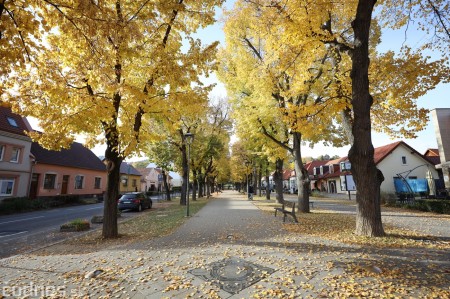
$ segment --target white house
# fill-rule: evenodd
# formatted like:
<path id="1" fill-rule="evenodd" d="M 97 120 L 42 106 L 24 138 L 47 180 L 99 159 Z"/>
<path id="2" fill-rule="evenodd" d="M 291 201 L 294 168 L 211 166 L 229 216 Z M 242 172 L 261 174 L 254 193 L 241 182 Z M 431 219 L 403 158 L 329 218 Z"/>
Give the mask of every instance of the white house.
<path id="1" fill-rule="evenodd" d="M 169 174 L 171 178 L 171 186 L 174 187 L 181 187 L 182 185 L 182 176 L 179 174 L 175 172 L 170 171 Z"/>
<path id="2" fill-rule="evenodd" d="M 374 159 L 377 168 L 383 172 L 384 180 L 380 186 L 381 192 L 392 193 L 396 192 L 394 181 L 404 179 L 426 179 L 430 172 L 434 180 L 440 178 L 434 164 L 424 156 L 403 141 L 399 141 L 381 147 L 375 148 Z M 338 165 L 334 165 L 333 171 L 326 174 L 322 179 L 328 183 L 333 182 L 337 187 L 335 192 L 340 193 L 347 193 L 346 185 L 350 190 L 354 190 L 354 185 L 350 170 L 351 166 L 347 158 L 341 158 Z M 328 192 L 335 191 L 328 189 Z"/>
<path id="3" fill-rule="evenodd" d="M 29 125 L 26 119 L 12 112 L 9 107 L 0 107 L 0 200 L 9 197 L 24 197 L 29 195 L 31 180 L 31 175 L 33 171 L 34 159 L 30 151 L 32 142 L 31 138 L 26 135 L 25 131 L 29 130 Z"/>

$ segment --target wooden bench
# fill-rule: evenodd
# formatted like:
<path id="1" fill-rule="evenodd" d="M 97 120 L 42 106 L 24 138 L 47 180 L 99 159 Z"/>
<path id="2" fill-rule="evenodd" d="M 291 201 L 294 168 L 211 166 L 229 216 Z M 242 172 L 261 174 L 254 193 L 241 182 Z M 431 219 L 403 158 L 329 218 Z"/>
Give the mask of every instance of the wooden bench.
<path id="1" fill-rule="evenodd" d="M 283 201 L 282 205 L 283 206 L 274 208 L 275 210 L 275 218 L 276 216 L 278 211 L 282 212 L 283 214 L 283 221 L 284 223 L 286 219 L 286 215 L 291 215 L 296 223 L 298 223 L 298 221 L 295 212 L 295 203 L 287 201 Z"/>

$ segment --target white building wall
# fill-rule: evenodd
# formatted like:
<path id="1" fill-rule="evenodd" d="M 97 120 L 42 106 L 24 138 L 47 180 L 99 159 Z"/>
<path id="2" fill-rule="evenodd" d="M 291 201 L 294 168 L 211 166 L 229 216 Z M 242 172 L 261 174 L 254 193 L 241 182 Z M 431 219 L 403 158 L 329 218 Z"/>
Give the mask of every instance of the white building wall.
<path id="1" fill-rule="evenodd" d="M 414 169 L 408 176 L 413 176 L 419 179 L 424 179 L 428 170 L 430 170 L 434 178 L 438 178 L 438 174 L 434 166 L 422 158 L 417 153 L 402 145 L 399 145 L 396 149 L 382 160 L 377 166 L 382 171 L 385 180 L 381 185 L 381 191 L 388 193 L 395 193 L 394 178 L 398 176 L 397 174 L 402 173 L 403 177 L 408 174 L 404 172 Z M 406 156 L 406 164 L 402 164 L 402 156 Z M 425 164 L 428 166 L 419 166 Z"/>
<path id="2" fill-rule="evenodd" d="M 7 178 L 13 178 L 14 180 L 13 197 L 21 197 L 28 196 L 30 180 L 30 174 L 32 171 L 32 162 L 30 158 L 31 140 L 29 137 L 8 133 L 9 132 L 0 131 L 0 144 L 5 146 L 6 151 L 0 161 L 0 177 Z M 10 153 L 12 147 L 20 148 L 20 157 L 18 163 L 10 162 Z"/>

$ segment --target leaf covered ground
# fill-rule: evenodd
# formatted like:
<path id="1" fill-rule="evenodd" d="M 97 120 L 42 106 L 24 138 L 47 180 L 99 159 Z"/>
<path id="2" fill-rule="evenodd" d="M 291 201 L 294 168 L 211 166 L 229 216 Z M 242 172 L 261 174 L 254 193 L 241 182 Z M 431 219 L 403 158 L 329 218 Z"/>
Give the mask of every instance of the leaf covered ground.
<path id="1" fill-rule="evenodd" d="M 328 210 L 312 209 L 311 213 L 297 213 L 299 225 L 286 220 L 285 228 L 291 232 L 305 235 L 318 236 L 350 244 L 365 246 L 376 247 L 409 248 L 414 247 L 440 249 L 450 249 L 450 241 L 442 238 L 421 234 L 414 231 L 400 228 L 387 224 L 383 225 L 387 236 L 374 238 L 358 236 L 354 234 L 356 223 L 354 215 L 341 213 L 336 213 Z M 274 208 L 282 205 L 273 201 L 269 201 L 262 199 L 257 199 L 254 202 L 260 209 L 268 213 L 274 213 Z M 337 203 L 347 205 L 355 204 L 345 200 L 331 200 Z M 388 211 L 402 211 L 399 209 L 389 208 Z M 324 202 L 330 202 L 326 198 Z M 418 213 L 419 215 L 425 213 Z"/>
<path id="2" fill-rule="evenodd" d="M 111 247 L 117 247 L 170 234 L 174 230 L 182 224 L 185 220 L 186 207 L 179 204 L 179 200 L 174 200 L 169 202 L 167 201 L 155 204 L 153 209 L 146 210 L 140 215 L 126 221 L 121 222 L 119 217 L 119 238 L 115 239 L 103 239 L 101 236 L 101 228 L 78 237 L 73 238 L 39 250 L 33 253 L 42 255 L 65 254 L 77 254 L 94 252 Z M 209 201 L 206 199 L 200 199 L 190 202 L 190 210 L 193 215 Z"/>

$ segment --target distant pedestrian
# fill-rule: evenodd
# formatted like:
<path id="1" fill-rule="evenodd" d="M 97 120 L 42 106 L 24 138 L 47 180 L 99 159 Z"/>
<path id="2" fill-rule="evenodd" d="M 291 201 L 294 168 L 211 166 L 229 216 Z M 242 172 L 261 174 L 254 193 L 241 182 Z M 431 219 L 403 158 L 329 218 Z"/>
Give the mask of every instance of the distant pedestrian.
<path id="1" fill-rule="evenodd" d="M 248 200 L 252 200 L 253 198 L 253 186 L 251 185 L 249 185 L 248 190 Z"/>

